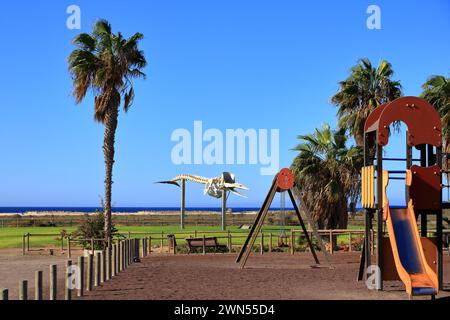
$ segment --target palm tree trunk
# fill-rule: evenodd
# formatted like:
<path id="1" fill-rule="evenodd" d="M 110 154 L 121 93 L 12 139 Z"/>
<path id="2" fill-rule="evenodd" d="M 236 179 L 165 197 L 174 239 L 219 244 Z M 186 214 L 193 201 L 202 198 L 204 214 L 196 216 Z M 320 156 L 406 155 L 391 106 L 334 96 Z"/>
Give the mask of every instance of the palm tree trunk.
<path id="1" fill-rule="evenodd" d="M 104 136 L 104 142 L 103 149 L 104 153 L 105 169 L 105 178 L 104 185 L 105 189 L 104 204 L 104 209 L 105 223 L 104 227 L 105 241 L 111 240 L 112 212 L 111 202 L 112 198 L 112 176 L 114 160 L 115 148 L 114 150 L 115 139 L 115 135 L 117 127 L 118 119 L 118 111 L 119 105 L 117 104 L 108 108 L 105 115 L 105 119 L 104 123 L 105 127 Z"/>

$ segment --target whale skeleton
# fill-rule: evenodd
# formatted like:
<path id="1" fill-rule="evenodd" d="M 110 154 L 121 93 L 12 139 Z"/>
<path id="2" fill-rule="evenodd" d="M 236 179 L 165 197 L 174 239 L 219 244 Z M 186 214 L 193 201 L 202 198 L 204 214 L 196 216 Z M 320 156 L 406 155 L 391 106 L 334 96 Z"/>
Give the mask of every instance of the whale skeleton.
<path id="1" fill-rule="evenodd" d="M 208 178 L 200 176 L 188 174 L 184 174 L 178 175 L 172 179 L 167 181 L 160 181 L 156 183 L 177 185 L 175 186 L 181 187 L 180 184 L 181 181 L 190 181 L 195 183 L 204 184 L 204 193 L 215 198 L 222 198 L 223 191 L 228 191 L 240 197 L 247 198 L 247 197 L 235 189 L 244 190 L 249 190 L 249 188 L 240 183 L 236 182 L 235 175 L 229 172 L 223 172 L 221 176 L 218 177 Z"/>
<path id="2" fill-rule="evenodd" d="M 222 198 L 222 211 L 221 226 L 222 230 L 226 230 L 226 224 L 225 219 L 227 208 L 227 199 L 230 193 L 234 194 L 241 197 L 247 198 L 246 196 L 240 193 L 237 189 L 242 190 L 250 190 L 245 185 L 236 182 L 234 174 L 227 172 L 223 172 L 221 176 L 218 177 L 208 178 L 200 176 L 188 174 L 181 174 L 168 181 L 160 181 L 155 183 L 170 184 L 180 187 L 181 191 L 180 221 L 180 228 L 184 230 L 185 202 L 186 181 L 202 184 L 204 185 L 204 193 L 215 198 Z"/>

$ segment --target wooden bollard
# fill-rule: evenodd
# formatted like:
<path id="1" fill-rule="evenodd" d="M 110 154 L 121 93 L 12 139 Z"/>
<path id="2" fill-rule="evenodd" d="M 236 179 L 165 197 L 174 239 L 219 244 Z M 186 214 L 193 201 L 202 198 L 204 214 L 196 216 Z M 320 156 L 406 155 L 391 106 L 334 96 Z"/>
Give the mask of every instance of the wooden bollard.
<path id="1" fill-rule="evenodd" d="M 21 280 L 19 283 L 19 300 L 28 300 L 28 281 L 26 280 Z"/>
<path id="2" fill-rule="evenodd" d="M 57 298 L 57 265 L 50 265 L 49 273 L 50 271 L 49 279 L 50 285 L 49 296 L 49 300 L 56 300 Z"/>
<path id="3" fill-rule="evenodd" d="M 113 244 L 111 248 L 111 278 L 115 276 L 116 276 L 117 261 L 117 257 L 116 244 Z"/>
<path id="4" fill-rule="evenodd" d="M 272 251 L 272 246 L 273 236 L 271 232 L 269 235 L 269 253 L 273 252 Z"/>
<path id="5" fill-rule="evenodd" d="M 42 286 L 43 284 L 43 272 L 41 271 L 35 271 L 35 300 L 42 300 L 43 298 L 43 294 L 42 296 L 43 290 Z"/>
<path id="6" fill-rule="evenodd" d="M 133 238 L 134 239 L 130 239 L 130 259 L 129 264 L 131 265 L 133 262 L 133 258 L 135 255 L 135 239 Z"/>
<path id="7" fill-rule="evenodd" d="M 101 268 L 100 273 L 100 283 L 104 283 L 106 280 L 106 255 L 105 250 L 102 250 L 100 253 L 100 260 L 101 258 L 100 265 Z"/>
<path id="8" fill-rule="evenodd" d="M 229 253 L 232 253 L 232 236 L 230 232 L 228 234 L 228 245 Z"/>
<path id="9" fill-rule="evenodd" d="M 80 274 L 77 276 L 79 276 L 77 280 L 77 296 L 80 297 L 84 296 L 84 258 L 85 257 L 81 256 L 79 257 L 78 258 L 78 269 L 80 270 Z"/>
<path id="10" fill-rule="evenodd" d="M 71 300 L 72 296 L 70 286 L 71 286 L 70 281 L 70 277 L 71 275 L 70 270 L 72 265 L 72 261 L 71 260 L 67 260 L 66 263 L 65 282 L 65 300 Z"/>
<path id="11" fill-rule="evenodd" d="M 111 279 L 112 275 L 112 247 L 108 246 L 106 250 L 106 270 L 105 281 L 109 281 Z"/>
<path id="12" fill-rule="evenodd" d="M 9 290 L 5 288 L 4 288 L 0 290 L 0 299 L 1 301 L 5 301 L 9 300 Z"/>
<path id="13" fill-rule="evenodd" d="M 124 241 L 124 269 L 127 268 L 129 260 L 129 241 L 130 240 L 126 239 Z"/>
<path id="14" fill-rule="evenodd" d="M 100 286 L 101 279 L 101 253 L 99 252 L 97 252 L 95 259 L 94 279 L 94 287 L 96 287 Z"/>
<path id="15" fill-rule="evenodd" d="M 86 291 L 92 291 L 93 283 L 93 274 L 94 256 L 91 254 L 89 254 L 88 257 L 87 269 L 86 286 Z"/>
<path id="16" fill-rule="evenodd" d="M 264 252 L 264 235 L 261 231 L 260 236 L 260 254 L 262 255 Z"/>
<path id="17" fill-rule="evenodd" d="M 206 253 L 206 243 L 205 234 L 203 234 L 203 240 L 202 247 L 204 256 Z"/>
<path id="18" fill-rule="evenodd" d="M 124 271 L 127 265 L 127 241 L 126 238 L 123 242 L 123 269 Z"/>
<path id="19" fill-rule="evenodd" d="M 81 257 L 78 257 L 79 278 L 77 280 L 78 284 L 77 282 L 78 289 L 77 287 L 77 295 L 78 297 L 82 297 L 84 294 L 84 276 L 85 272 L 84 261 L 84 256 L 79 256 Z"/>
<path id="20" fill-rule="evenodd" d="M 125 248 L 124 250 L 125 243 L 124 241 L 120 241 L 119 248 L 119 270 L 121 273 L 124 269 L 125 261 L 124 263 L 124 258 Z"/>
<path id="21" fill-rule="evenodd" d="M 27 251 L 30 251 L 30 233 L 27 233 Z"/>
<path id="22" fill-rule="evenodd" d="M 163 247 L 164 241 L 163 243 L 164 239 L 164 233 L 162 230 L 161 235 L 161 252 L 162 254 Z"/>
<path id="23" fill-rule="evenodd" d="M 94 240 L 95 239 L 91 238 L 91 253 L 93 256 L 95 252 L 93 251 L 95 250 L 94 247 Z"/>
<path id="24" fill-rule="evenodd" d="M 127 241 L 125 238 L 122 243 L 122 247 L 123 253 L 122 259 L 123 267 L 121 271 L 125 270 L 127 263 L 126 264 L 127 258 L 126 259 L 127 255 Z"/>
<path id="25" fill-rule="evenodd" d="M 140 256 L 140 239 L 138 238 L 136 238 L 134 242 L 135 247 L 134 249 L 134 253 L 135 253 L 133 258 L 134 260 L 134 256 L 135 257 L 139 258 Z"/>

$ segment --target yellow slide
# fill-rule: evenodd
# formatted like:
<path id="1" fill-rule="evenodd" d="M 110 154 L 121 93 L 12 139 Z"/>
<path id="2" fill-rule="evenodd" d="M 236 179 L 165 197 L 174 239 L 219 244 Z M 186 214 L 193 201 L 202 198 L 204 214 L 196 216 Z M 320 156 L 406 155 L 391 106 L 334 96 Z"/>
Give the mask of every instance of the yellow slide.
<path id="1" fill-rule="evenodd" d="M 407 208 L 395 209 L 389 207 L 389 202 L 387 196 L 386 189 L 389 182 L 388 171 L 383 171 L 383 183 L 384 197 L 383 201 L 384 209 L 384 215 L 387 225 L 396 268 L 400 278 L 405 285 L 406 291 L 410 297 L 418 295 L 436 295 L 439 291 L 437 275 L 426 260 L 418 230 L 416 218 L 411 200 L 410 199 Z M 410 173 L 408 170 L 407 175 L 407 184 L 409 180 Z"/>

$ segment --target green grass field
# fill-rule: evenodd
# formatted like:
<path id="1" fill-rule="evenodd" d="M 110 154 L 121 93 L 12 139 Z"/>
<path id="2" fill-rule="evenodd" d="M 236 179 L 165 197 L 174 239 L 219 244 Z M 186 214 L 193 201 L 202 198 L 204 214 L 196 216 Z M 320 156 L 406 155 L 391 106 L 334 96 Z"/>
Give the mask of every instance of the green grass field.
<path id="1" fill-rule="evenodd" d="M 68 233 L 75 231 L 76 227 L 21 227 L 17 228 L 11 227 L 0 228 L 0 249 L 9 248 L 21 248 L 23 234 L 31 233 L 30 242 L 30 249 L 39 248 L 54 247 L 56 248 L 61 246 L 61 237 L 59 235 L 63 229 Z M 179 226 L 116 226 L 120 233 L 127 237 L 130 232 L 132 237 L 142 237 L 145 232 L 147 236 L 152 236 L 156 244 L 160 244 L 161 233 L 163 232 L 165 240 L 167 235 L 172 233 L 176 234 L 177 239 L 182 239 L 193 235 L 194 237 L 197 231 L 197 236 L 202 237 L 204 233 L 208 236 L 227 236 L 218 227 L 202 226 L 198 226 L 186 227 L 184 231 L 180 230 Z M 226 231 L 230 231 L 233 237 L 233 244 L 240 244 L 244 242 L 245 237 L 249 230 L 242 230 L 235 226 L 228 226 Z M 280 231 L 280 226 L 263 226 L 262 230 L 265 235 L 267 244 L 269 232 L 273 234 L 274 242 Z M 348 243 L 348 236 L 344 235 L 338 237 L 338 243 Z M 222 243 L 226 243 L 226 239 L 218 239 Z M 286 227 L 286 232 L 290 232 L 290 227 Z M 299 230 L 298 225 L 293 228 Z M 184 244 L 181 240 L 178 244 Z"/>

